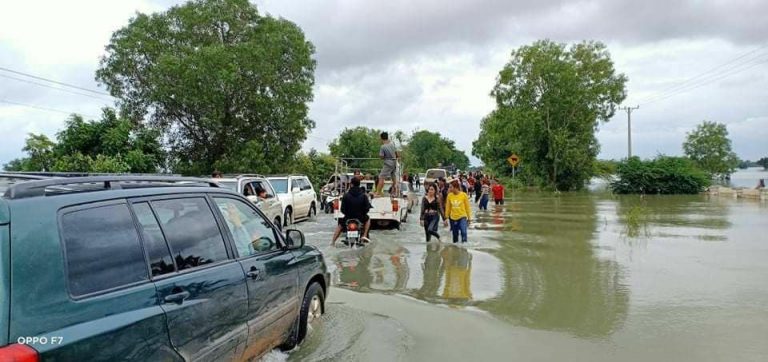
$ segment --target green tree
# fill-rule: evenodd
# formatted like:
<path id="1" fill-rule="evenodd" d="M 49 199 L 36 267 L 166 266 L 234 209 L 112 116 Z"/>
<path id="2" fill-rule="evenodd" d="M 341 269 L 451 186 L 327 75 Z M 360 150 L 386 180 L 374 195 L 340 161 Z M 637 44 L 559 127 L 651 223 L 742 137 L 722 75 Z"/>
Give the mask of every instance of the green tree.
<path id="1" fill-rule="evenodd" d="M 726 126 L 722 124 L 714 122 L 704 121 L 694 130 L 688 133 L 686 140 L 683 144 L 683 148 L 686 155 L 702 169 L 706 171 L 713 177 L 725 177 L 733 173 L 739 162 L 738 158 L 731 148 L 731 143 Z"/>
<path id="2" fill-rule="evenodd" d="M 42 134 L 38 134 L 30 133 L 25 142 L 25 146 L 21 149 L 29 155 L 29 157 L 25 167 L 33 170 L 50 171 L 53 164 L 53 151 L 55 143 L 46 136 Z"/>
<path id="3" fill-rule="evenodd" d="M 105 85 L 131 119 L 140 120 L 148 116 L 151 124 L 162 130 L 169 147 L 174 171 L 193 174 L 209 173 L 218 163 L 223 171 L 262 171 L 280 168 L 292 159 L 314 124 L 308 117 L 308 104 L 312 99 L 315 63 L 312 58 L 314 48 L 298 26 L 286 20 L 260 15 L 255 7 L 246 0 L 195 0 L 154 15 L 138 14 L 124 27 L 114 32 L 97 74 L 97 79 Z"/>
<path id="4" fill-rule="evenodd" d="M 313 149 L 306 153 L 301 152 L 296 155 L 294 162 L 291 162 L 291 169 L 287 172 L 307 175 L 317 191 L 318 189 L 323 186 L 335 170 L 335 158 L 329 154 L 325 153 L 320 153 Z"/>
<path id="5" fill-rule="evenodd" d="M 541 40 L 512 52 L 512 58 L 500 72 L 491 94 L 496 99 L 496 109 L 482 120 L 480 137 L 473 143 L 473 153 L 494 171 L 507 175 L 512 170 L 505 164 L 505 160 L 512 152 L 518 154 L 522 160 L 521 166 L 527 175 L 557 189 L 582 189 L 592 175 L 594 162 L 600 148 L 594 133 L 600 121 L 608 121 L 613 115 L 617 106 L 626 96 L 625 85 L 627 78 L 622 74 L 617 74 L 605 45 L 598 42 L 583 42 L 569 46 L 547 40 Z"/>
<path id="6" fill-rule="evenodd" d="M 160 141 L 160 135 L 158 131 L 117 116 L 114 110 L 108 108 L 103 111 L 102 118 L 97 121 L 87 121 L 78 115 L 73 115 L 65 122 L 65 128 L 58 132 L 55 143 L 43 135 L 29 134 L 23 151 L 27 153 L 27 157 L 13 161 L 4 167 L 8 170 L 28 171 L 93 172 L 117 172 L 154 173 L 163 168 L 165 157 Z"/>
<path id="7" fill-rule="evenodd" d="M 353 128 L 345 128 L 338 137 L 333 140 L 329 145 L 330 154 L 334 157 L 339 158 L 379 158 L 379 151 L 381 144 L 380 138 L 381 130 L 364 127 L 357 127 Z M 371 161 L 361 160 L 349 160 L 348 162 L 350 167 L 364 169 L 364 171 L 372 172 L 382 166 L 381 162 L 376 160 Z"/>
<path id="8" fill-rule="evenodd" d="M 441 136 L 440 133 L 423 130 L 413 133 L 408 140 L 404 153 L 404 159 L 409 169 L 424 170 L 435 167 L 439 164 L 447 165 L 454 164 L 459 168 L 464 170 L 469 167 L 469 160 L 464 152 L 456 149 L 454 142 Z"/>
<path id="9" fill-rule="evenodd" d="M 764 158 L 759 159 L 756 163 L 761 166 L 766 170 L 768 170 L 768 157 L 762 157 Z"/>

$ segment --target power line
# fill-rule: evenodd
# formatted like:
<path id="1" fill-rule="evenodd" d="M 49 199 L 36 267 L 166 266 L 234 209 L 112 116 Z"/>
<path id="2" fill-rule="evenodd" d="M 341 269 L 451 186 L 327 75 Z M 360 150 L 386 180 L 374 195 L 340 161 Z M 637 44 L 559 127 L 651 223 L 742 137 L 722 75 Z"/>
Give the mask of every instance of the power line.
<path id="1" fill-rule="evenodd" d="M 768 58 L 763 59 L 753 59 L 758 61 L 757 62 L 745 63 L 736 68 L 730 70 L 691 84 L 688 86 L 675 91 L 664 94 L 660 94 L 654 97 L 647 98 L 644 102 L 639 102 L 642 104 L 648 104 L 657 102 L 671 97 L 677 95 L 682 94 L 701 87 L 729 77 L 763 64 L 768 63 Z"/>
<path id="2" fill-rule="evenodd" d="M 768 53 L 760 53 L 761 50 L 768 48 L 768 44 L 742 54 L 724 63 L 718 65 L 683 81 L 662 90 L 653 95 L 641 99 L 638 103 L 645 104 L 652 103 L 675 95 L 684 93 L 699 87 L 738 73 L 765 62 L 768 58 L 764 59 L 763 56 L 768 55 Z M 721 71 L 712 73 L 717 70 Z"/>
<path id="3" fill-rule="evenodd" d="M 71 112 L 58 109 L 45 107 L 29 104 L 18 102 L 0 98 L 0 102 L 21 106 L 44 111 L 59 113 L 70 115 L 74 114 L 78 114 L 86 116 L 93 118 L 99 118 L 96 116 L 82 113 L 78 112 Z"/>
<path id="4" fill-rule="evenodd" d="M 60 91 L 83 96 L 95 99 L 107 101 L 111 101 L 111 100 L 98 96 L 84 93 L 64 88 L 61 88 L 42 83 L 32 81 L 3 74 L 0 74 L 0 77 L 11 79 L 18 81 L 27 83 Z"/>
<path id="5" fill-rule="evenodd" d="M 684 81 L 661 90 L 659 93 L 664 93 L 674 89 L 682 86 L 687 83 L 697 79 L 711 72 L 723 67 L 739 60 L 763 49 L 768 48 L 768 44 L 765 45 L 744 53 L 726 62 L 716 66 L 708 69 Z"/>
<path id="6" fill-rule="evenodd" d="M 110 96 L 111 98 L 111 95 L 105 92 L 86 88 L 54 80 L 34 75 L 14 70 L 3 67 L 0 67 L 0 71 L 3 71 L 36 79 L 56 84 L 63 86 L 81 90 L 89 92 L 96 94 Z"/>

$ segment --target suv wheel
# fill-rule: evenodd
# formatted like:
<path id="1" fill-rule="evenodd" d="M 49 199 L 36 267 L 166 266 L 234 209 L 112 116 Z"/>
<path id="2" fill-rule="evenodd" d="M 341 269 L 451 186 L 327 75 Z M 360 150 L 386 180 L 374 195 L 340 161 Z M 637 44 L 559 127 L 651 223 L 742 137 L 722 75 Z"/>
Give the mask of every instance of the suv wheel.
<path id="1" fill-rule="evenodd" d="M 294 348 L 304 340 L 309 330 L 316 327 L 320 318 L 324 312 L 324 293 L 320 284 L 313 282 L 308 288 L 304 295 L 304 298 L 301 307 L 300 313 L 295 323 L 288 339 L 280 348 L 284 350 L 289 350 Z"/>
<path id="2" fill-rule="evenodd" d="M 310 207 L 310 209 L 307 217 L 311 219 L 317 215 L 316 204 L 313 202 Z"/>
<path id="3" fill-rule="evenodd" d="M 285 211 L 283 220 L 284 224 L 284 226 L 288 226 L 292 224 L 293 223 L 292 214 L 292 210 L 289 206 Z"/>

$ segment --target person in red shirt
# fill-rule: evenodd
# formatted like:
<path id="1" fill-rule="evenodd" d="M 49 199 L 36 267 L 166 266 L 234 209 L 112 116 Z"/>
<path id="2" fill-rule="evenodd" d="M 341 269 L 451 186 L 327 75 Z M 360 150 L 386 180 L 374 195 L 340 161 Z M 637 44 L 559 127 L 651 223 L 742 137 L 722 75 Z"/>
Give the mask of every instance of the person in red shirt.
<path id="1" fill-rule="evenodd" d="M 499 183 L 494 179 L 492 182 L 491 192 L 492 192 L 495 203 L 495 205 L 503 205 L 504 203 L 504 186 Z"/>

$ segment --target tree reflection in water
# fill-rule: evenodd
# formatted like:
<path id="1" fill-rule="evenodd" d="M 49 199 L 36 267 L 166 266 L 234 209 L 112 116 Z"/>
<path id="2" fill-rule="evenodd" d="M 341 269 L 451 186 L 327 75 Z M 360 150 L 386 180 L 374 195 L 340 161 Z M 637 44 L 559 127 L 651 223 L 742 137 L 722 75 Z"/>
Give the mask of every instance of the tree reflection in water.
<path id="1" fill-rule="evenodd" d="M 510 223 L 513 219 L 520 224 L 519 232 L 503 234 L 498 240 L 500 248 L 491 252 L 500 259 L 505 271 L 505 286 L 501 296 L 479 304 L 479 307 L 515 324 L 538 329 L 566 331 L 582 337 L 606 337 L 619 328 L 626 318 L 629 306 L 629 290 L 624 284 L 624 274 L 617 261 L 599 258 L 595 253 L 595 240 L 597 224 L 595 200 L 588 195 L 572 195 L 547 198 L 539 196 L 512 200 L 520 205 L 517 213 L 504 215 Z"/>

